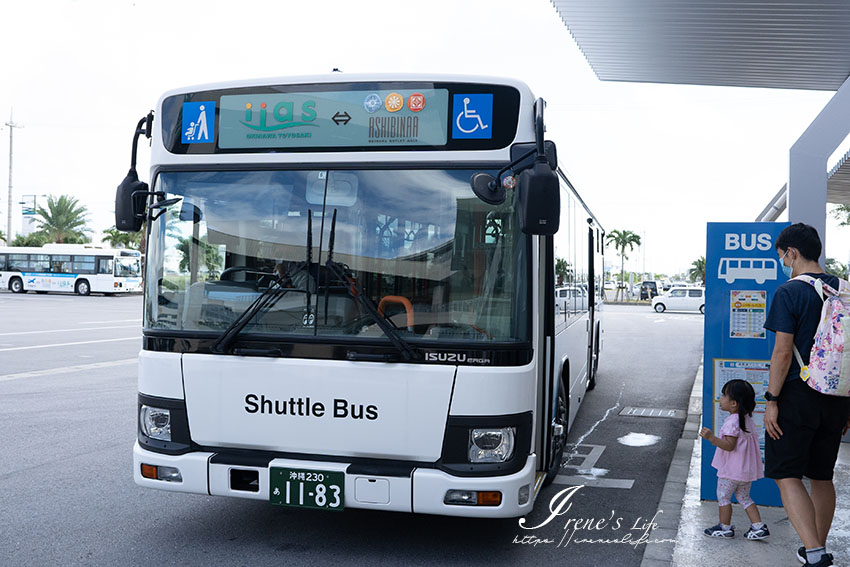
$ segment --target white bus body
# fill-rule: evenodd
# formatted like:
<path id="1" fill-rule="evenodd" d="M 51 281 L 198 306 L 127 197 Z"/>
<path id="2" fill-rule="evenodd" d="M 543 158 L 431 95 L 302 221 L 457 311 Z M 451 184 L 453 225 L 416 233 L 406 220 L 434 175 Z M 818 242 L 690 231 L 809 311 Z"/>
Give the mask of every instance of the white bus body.
<path id="1" fill-rule="evenodd" d="M 601 340 L 603 230 L 559 169 L 561 200 L 560 230 L 552 237 L 524 235 L 518 226 L 514 189 L 503 205 L 489 205 L 476 197 L 468 183 L 473 172 L 495 172 L 535 147 L 534 99 L 526 84 L 509 79 L 433 76 L 336 76 L 233 82 L 170 91 L 158 101 L 152 134 L 151 204 L 164 203 L 149 216 L 143 345 L 139 367 L 139 436 L 134 448 L 134 478 L 138 485 L 157 489 L 248 498 L 330 510 L 357 508 L 478 517 L 517 517 L 530 511 L 543 482 L 558 473 L 567 432 L 588 389 L 593 387 Z M 559 285 L 589 291 L 554 304 L 556 259 L 571 266 Z M 238 329 L 239 316 L 259 300 L 255 315 Z"/>
<path id="2" fill-rule="evenodd" d="M 87 295 L 94 293 L 115 294 L 120 293 L 141 292 L 143 288 L 141 269 L 141 253 L 134 250 L 113 249 L 81 244 L 48 244 L 42 247 L 0 247 L 0 289 L 7 289 L 15 293 L 38 292 L 65 292 Z"/>

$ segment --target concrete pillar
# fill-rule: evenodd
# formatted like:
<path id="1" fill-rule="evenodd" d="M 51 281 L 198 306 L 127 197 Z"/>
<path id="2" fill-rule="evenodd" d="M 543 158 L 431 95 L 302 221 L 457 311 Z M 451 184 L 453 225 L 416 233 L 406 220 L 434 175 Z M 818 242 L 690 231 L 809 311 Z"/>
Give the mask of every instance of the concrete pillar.
<path id="1" fill-rule="evenodd" d="M 816 228 L 824 244 L 824 251 L 820 259 L 822 266 L 825 260 L 825 240 L 827 181 L 827 159 L 850 132 L 850 78 L 848 78 L 824 108 L 791 148 L 790 153 L 788 192 L 789 219 L 792 223 L 803 222 Z"/>

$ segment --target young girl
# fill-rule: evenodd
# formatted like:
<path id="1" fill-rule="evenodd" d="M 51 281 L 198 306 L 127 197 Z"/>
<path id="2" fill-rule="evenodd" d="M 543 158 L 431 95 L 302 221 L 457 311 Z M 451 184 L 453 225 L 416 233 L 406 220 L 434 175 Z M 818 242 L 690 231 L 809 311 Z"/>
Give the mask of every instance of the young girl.
<path id="1" fill-rule="evenodd" d="M 755 394 L 751 385 L 743 380 L 736 379 L 728 382 L 723 386 L 720 404 L 721 409 L 730 413 L 723 423 L 717 436 L 708 428 L 701 428 L 700 436 L 712 443 L 717 448 L 711 465 L 717 469 L 718 482 L 717 491 L 720 523 L 704 530 L 705 535 L 712 537 L 734 538 L 735 528 L 731 525 L 732 511 L 731 500 L 733 493 L 746 512 L 751 522 L 751 526 L 743 536 L 749 540 L 759 540 L 770 536 L 768 528 L 762 521 L 757 507 L 749 495 L 752 482 L 764 476 L 758 437 L 752 415 L 755 405 Z"/>

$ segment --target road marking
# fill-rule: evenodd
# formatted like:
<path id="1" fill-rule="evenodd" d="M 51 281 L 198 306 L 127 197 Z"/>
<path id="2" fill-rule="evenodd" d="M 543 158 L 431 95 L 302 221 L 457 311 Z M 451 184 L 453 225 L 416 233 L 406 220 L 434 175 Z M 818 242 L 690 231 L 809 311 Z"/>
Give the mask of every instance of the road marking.
<path id="1" fill-rule="evenodd" d="M 133 364 L 138 362 L 138 358 L 128 359 L 72 366 L 50 369 L 26 372 L 4 375 L 0 375 L 0 382 L 9 381 L 20 379 L 70 373 L 95 369 Z"/>
<path id="2" fill-rule="evenodd" d="M 662 408 L 644 408 L 627 406 L 620 411 L 619 415 L 624 416 L 641 417 L 674 418 L 684 419 L 688 416 L 686 410 Z"/>
<path id="3" fill-rule="evenodd" d="M 77 345 L 110 342 L 133 340 L 137 340 L 141 339 L 141 336 L 136 336 L 132 337 L 111 339 L 106 339 L 87 341 L 54 344 L 19 347 L 7 348 L 0 349 L 0 352 L 14 351 L 56 347 L 71 346 Z"/>
<path id="4" fill-rule="evenodd" d="M 564 456 L 568 458 L 566 463 L 562 462 L 561 469 L 570 469 L 577 474 L 568 475 L 564 474 L 558 474 L 552 483 L 571 485 L 583 485 L 591 487 L 604 488 L 631 489 L 634 483 L 633 479 L 617 479 L 601 478 L 599 474 L 607 474 L 607 470 L 598 469 L 594 466 L 607 447 L 603 445 L 579 444 L 572 446 L 572 451 Z M 579 447 L 591 449 L 588 453 L 578 453 Z M 581 459 L 580 464 L 568 464 L 577 459 Z"/>
<path id="5" fill-rule="evenodd" d="M 117 326 L 95 327 L 85 328 L 63 329 L 29 331 L 25 331 L 9 333 L 0 333 L 0 336 L 22 335 L 46 333 L 67 332 L 75 332 L 83 330 L 121 329 L 126 328 L 137 328 L 137 325 L 125 325 L 123 326 Z"/>
<path id="6" fill-rule="evenodd" d="M 580 485 L 591 487 L 604 488 L 629 489 L 633 488 L 634 480 L 597 478 L 580 476 L 557 475 L 553 481 L 553 484 Z"/>

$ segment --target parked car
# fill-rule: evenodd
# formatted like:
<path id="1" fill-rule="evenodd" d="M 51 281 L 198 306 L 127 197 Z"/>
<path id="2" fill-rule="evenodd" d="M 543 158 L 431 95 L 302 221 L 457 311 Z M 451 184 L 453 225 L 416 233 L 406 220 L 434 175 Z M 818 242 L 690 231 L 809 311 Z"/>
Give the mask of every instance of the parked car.
<path id="1" fill-rule="evenodd" d="M 617 282 L 613 281 L 605 281 L 604 284 L 604 289 L 607 290 L 612 290 L 616 289 Z"/>
<path id="2" fill-rule="evenodd" d="M 661 281 L 655 280 L 646 280 L 640 283 L 640 299 L 643 300 L 654 298 L 662 293 L 662 285 Z"/>
<path id="3" fill-rule="evenodd" d="M 705 313 L 705 288 L 701 287 L 673 287 L 662 295 L 652 298 L 652 306 L 655 311 L 660 313 L 666 310 L 683 311 L 691 310 Z"/>

